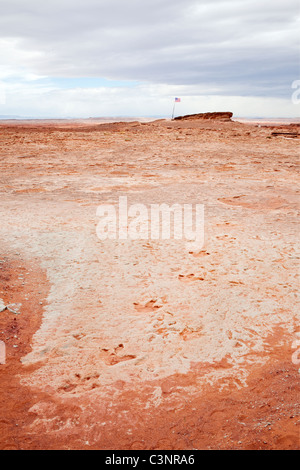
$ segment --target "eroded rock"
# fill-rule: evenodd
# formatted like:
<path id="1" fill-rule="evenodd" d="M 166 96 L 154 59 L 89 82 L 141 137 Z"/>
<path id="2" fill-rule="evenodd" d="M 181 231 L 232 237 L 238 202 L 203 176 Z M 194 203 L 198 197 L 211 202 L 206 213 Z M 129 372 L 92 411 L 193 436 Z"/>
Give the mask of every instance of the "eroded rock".
<path id="1" fill-rule="evenodd" d="M 227 121 L 231 121 L 233 114 L 232 112 L 214 112 L 210 113 L 201 113 L 189 115 L 175 117 L 175 120 L 210 120 Z"/>

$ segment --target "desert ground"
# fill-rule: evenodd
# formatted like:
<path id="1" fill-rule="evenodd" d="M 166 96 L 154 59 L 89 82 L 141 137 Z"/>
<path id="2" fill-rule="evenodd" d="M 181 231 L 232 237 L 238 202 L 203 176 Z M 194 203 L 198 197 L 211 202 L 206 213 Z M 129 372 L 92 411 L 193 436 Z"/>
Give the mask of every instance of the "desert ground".
<path id="1" fill-rule="evenodd" d="M 299 257 L 297 253 L 299 197 L 299 124 L 262 122 L 203 120 L 136 120 L 120 122 L 74 121 L 0 121 L 0 189 L 1 193 L 0 256 L 0 298 L 4 309 L 0 314 L 0 339 L 6 346 L 6 362 L 0 365 L 0 449 L 299 449 L 299 362 L 297 352 L 299 325 L 299 306 L 297 302 Z M 205 243 L 200 250 L 188 250 L 185 240 L 100 240 L 97 236 L 97 207 L 104 204 L 117 205 L 119 196 L 127 196 L 129 204 L 203 204 L 205 209 Z"/>

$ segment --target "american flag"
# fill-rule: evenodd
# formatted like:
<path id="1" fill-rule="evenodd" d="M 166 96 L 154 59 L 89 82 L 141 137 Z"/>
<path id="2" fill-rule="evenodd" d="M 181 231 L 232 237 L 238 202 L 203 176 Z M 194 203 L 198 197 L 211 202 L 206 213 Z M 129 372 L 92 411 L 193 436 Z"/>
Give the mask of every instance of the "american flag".
<path id="1" fill-rule="evenodd" d="M 181 99 L 177 97 L 175 97 L 175 102 L 181 102 Z"/>

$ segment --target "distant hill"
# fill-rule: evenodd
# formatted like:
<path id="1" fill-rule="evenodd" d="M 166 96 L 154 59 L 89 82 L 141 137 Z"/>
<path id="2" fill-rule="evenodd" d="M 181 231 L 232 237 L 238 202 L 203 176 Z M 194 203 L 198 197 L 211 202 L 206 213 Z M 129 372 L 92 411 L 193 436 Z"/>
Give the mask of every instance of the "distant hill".
<path id="1" fill-rule="evenodd" d="M 24 119 L 24 117 L 16 115 L 0 115 L 0 119 Z"/>

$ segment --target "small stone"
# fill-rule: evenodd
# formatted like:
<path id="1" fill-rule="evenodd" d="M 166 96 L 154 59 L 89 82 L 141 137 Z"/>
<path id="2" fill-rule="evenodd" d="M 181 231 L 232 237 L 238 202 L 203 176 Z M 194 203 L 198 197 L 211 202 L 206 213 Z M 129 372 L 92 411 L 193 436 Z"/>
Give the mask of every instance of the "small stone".
<path id="1" fill-rule="evenodd" d="M 20 309 L 22 305 L 21 303 L 13 303 L 8 305 L 7 304 L 7 308 L 11 313 L 16 314 L 21 314 Z"/>
<path id="2" fill-rule="evenodd" d="M 1 298 L 0 299 L 0 312 L 4 311 L 7 307 L 6 306 Z"/>

